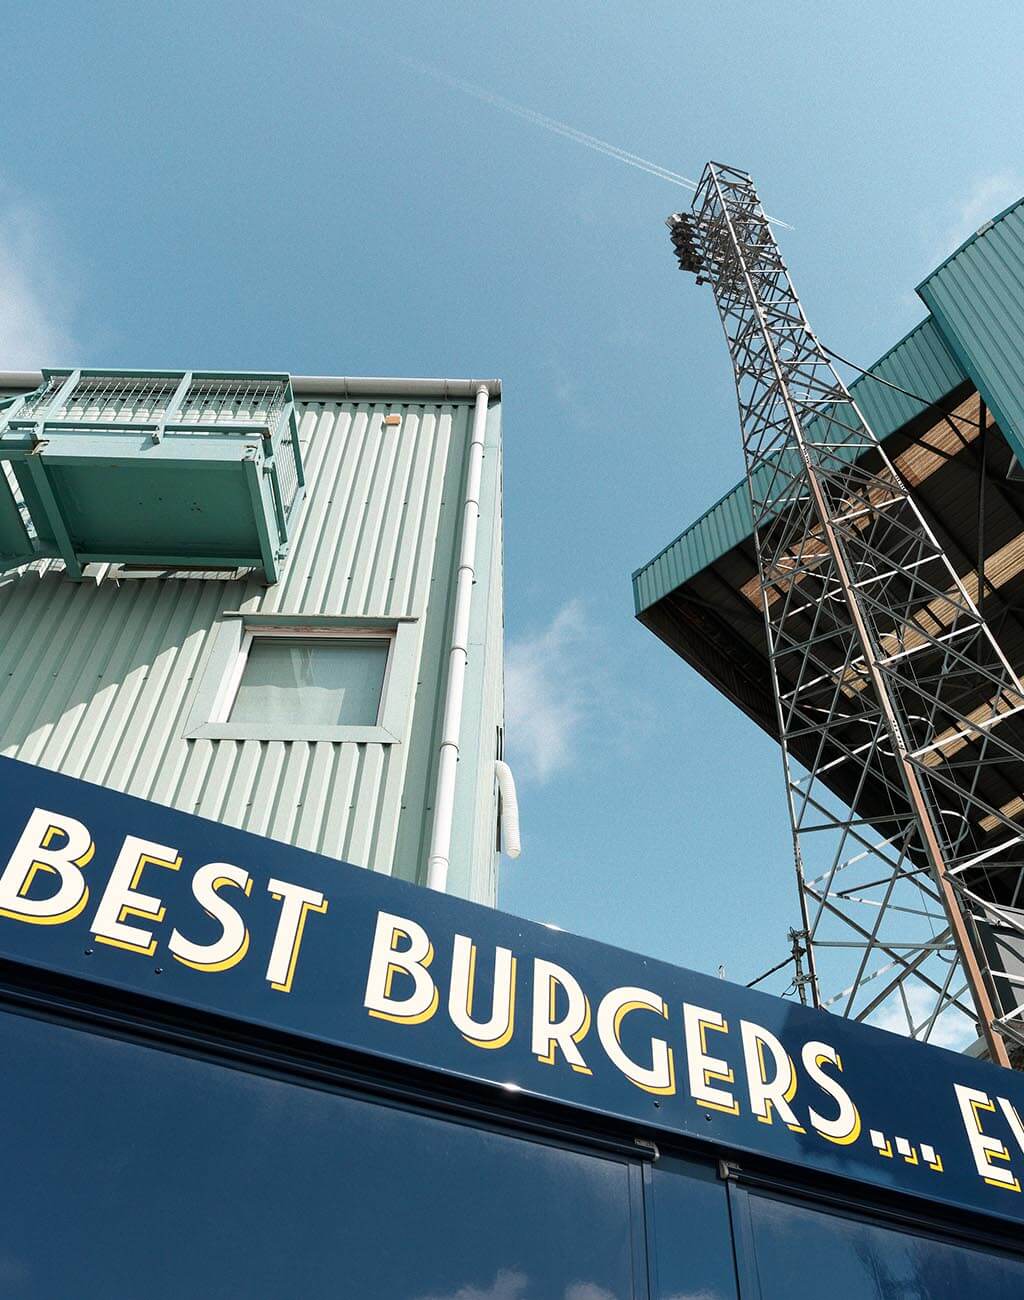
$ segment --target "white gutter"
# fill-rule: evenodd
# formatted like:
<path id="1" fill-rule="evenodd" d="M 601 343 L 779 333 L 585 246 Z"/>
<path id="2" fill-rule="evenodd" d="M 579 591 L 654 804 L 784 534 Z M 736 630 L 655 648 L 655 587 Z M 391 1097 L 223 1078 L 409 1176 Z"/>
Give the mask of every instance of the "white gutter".
<path id="1" fill-rule="evenodd" d="M 481 385 L 485 385 L 490 396 L 497 399 L 501 396 L 501 384 L 499 379 L 482 380 L 437 378 L 315 376 L 292 375 L 293 392 L 297 398 L 376 398 L 380 400 L 455 400 L 475 397 Z M 42 383 L 42 373 L 38 371 L 0 371 L 0 389 L 18 389 L 31 392 Z"/>
<path id="2" fill-rule="evenodd" d="M 440 401 L 473 398 L 482 384 L 490 395 L 493 399 L 501 397 L 501 382 L 496 379 L 485 380 L 437 378 L 312 376 L 292 375 L 293 392 L 297 398 L 321 396 L 327 397 L 396 399 Z"/>
<path id="3" fill-rule="evenodd" d="M 42 371 L 0 371 L 0 387 L 7 389 L 23 389 L 27 391 L 31 391 L 40 386 L 43 380 Z"/>
<path id="4" fill-rule="evenodd" d="M 489 391 L 486 383 L 480 382 L 476 390 L 463 514 L 462 538 L 456 584 L 455 606 L 448 660 L 448 672 L 439 756 L 432 831 L 427 867 L 427 886 L 441 892 L 446 890 L 450 857 L 457 770 L 469 638 L 472 592 L 475 576 L 476 539 L 480 512 L 479 503 Z"/>

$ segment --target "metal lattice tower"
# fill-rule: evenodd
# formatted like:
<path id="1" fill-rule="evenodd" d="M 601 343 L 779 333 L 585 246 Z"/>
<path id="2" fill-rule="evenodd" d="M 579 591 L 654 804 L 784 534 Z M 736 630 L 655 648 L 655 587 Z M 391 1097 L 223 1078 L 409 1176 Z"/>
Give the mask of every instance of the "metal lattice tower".
<path id="1" fill-rule="evenodd" d="M 749 174 L 712 162 L 703 173 L 690 213 L 668 219 L 680 265 L 711 284 L 733 363 L 758 562 L 759 599 L 764 615 L 783 755 L 812 999 L 853 1018 L 879 1020 L 921 1039 L 936 1037 L 941 1018 L 960 1013 L 978 1024 L 993 1060 L 1009 1065 L 1007 1045 L 1024 1046 L 1024 978 L 1002 959 L 996 935 L 1023 940 L 1024 830 L 1011 816 L 1024 789 L 1024 755 L 999 725 L 1024 710 L 1024 690 L 956 571 L 809 326 Z M 1006 791 L 999 804 L 981 796 L 979 776 L 998 767 Z M 846 807 L 835 789 L 852 793 Z"/>

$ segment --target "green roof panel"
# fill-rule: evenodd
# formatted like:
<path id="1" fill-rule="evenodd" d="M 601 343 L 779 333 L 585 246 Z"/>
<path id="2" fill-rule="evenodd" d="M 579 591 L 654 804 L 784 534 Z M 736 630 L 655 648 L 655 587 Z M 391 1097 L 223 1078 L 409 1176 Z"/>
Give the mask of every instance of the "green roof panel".
<path id="1" fill-rule="evenodd" d="M 1018 458 L 1024 459 L 1024 323 L 1024 197 L 982 227 L 918 286 L 918 292 L 938 323 L 950 347 L 988 405 Z"/>
<path id="2" fill-rule="evenodd" d="M 752 513 L 746 483 L 741 481 L 661 552 L 633 574 L 635 610 L 639 614 L 753 534 Z M 969 377 L 947 349 L 935 321 L 929 316 L 913 329 L 870 368 L 869 374 L 917 394 L 929 402 L 940 401 Z M 922 403 L 863 374 L 850 385 L 851 392 L 878 438 L 884 439 L 922 411 Z"/>

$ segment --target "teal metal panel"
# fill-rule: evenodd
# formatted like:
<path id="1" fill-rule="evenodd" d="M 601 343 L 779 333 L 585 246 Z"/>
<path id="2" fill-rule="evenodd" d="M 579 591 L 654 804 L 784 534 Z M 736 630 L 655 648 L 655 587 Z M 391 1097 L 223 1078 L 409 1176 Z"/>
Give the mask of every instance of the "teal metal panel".
<path id="1" fill-rule="evenodd" d="M 737 485 L 649 562 L 632 575 L 636 613 L 642 612 L 751 535 L 753 527 L 752 512 L 746 482 Z"/>
<path id="2" fill-rule="evenodd" d="M 634 605 L 638 615 L 752 535 L 753 523 L 747 485 L 741 481 L 654 558 L 633 574 Z M 923 320 L 870 368 L 870 373 L 931 401 L 940 401 L 969 377 L 946 347 L 935 321 L 930 317 Z M 851 391 L 878 437 L 885 438 L 923 410 L 921 403 L 863 375 L 851 384 Z"/>
<path id="3" fill-rule="evenodd" d="M 938 322 L 951 348 L 985 400 L 1018 458 L 1024 459 L 1024 237 L 1024 197 L 979 230 L 917 287 L 919 294 Z"/>
<path id="4" fill-rule="evenodd" d="M 163 567 L 198 562 L 210 567 L 261 566 L 269 582 L 277 581 L 280 560 L 288 549 L 291 511 L 303 495 L 303 473 L 295 429 L 294 402 L 288 375 L 78 370 L 44 372 L 41 387 L 6 406 L 0 414 L 0 462 L 9 461 L 39 541 L 63 559 L 69 573 L 79 577 L 85 562 L 144 562 Z"/>
<path id="5" fill-rule="evenodd" d="M 14 567 L 32 558 L 34 549 L 32 540 L 26 528 L 21 511 L 5 475 L 0 468 L 0 571 Z"/>
<path id="6" fill-rule="evenodd" d="M 934 319 L 929 316 L 870 367 L 871 373 L 890 383 L 921 395 L 931 401 L 937 401 L 963 383 L 967 375 L 948 350 Z M 922 413 L 922 405 L 912 398 L 862 376 L 851 385 L 851 391 L 872 428 L 879 437 L 885 437 Z"/>

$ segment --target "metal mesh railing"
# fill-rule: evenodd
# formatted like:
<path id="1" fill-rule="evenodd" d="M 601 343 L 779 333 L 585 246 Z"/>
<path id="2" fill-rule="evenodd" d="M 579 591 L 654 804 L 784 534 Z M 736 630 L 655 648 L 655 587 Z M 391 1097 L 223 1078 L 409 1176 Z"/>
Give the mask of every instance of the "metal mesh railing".
<path id="1" fill-rule="evenodd" d="M 34 412 L 43 410 L 56 396 L 66 379 L 67 375 L 52 375 L 36 390 L 25 395 L 23 401 L 15 408 L 19 417 L 24 418 L 30 418 Z"/>
<path id="2" fill-rule="evenodd" d="M 176 400 L 186 373 L 157 375 L 143 373 L 106 375 L 84 372 L 59 404 L 54 404 L 67 381 L 69 372 L 53 374 L 11 412 L 10 419 L 18 425 L 39 421 L 61 425 L 126 426 L 168 424 L 196 431 L 229 425 L 259 426 L 276 435 L 288 401 L 288 381 L 273 377 L 195 375 L 182 396 Z"/>
<path id="3" fill-rule="evenodd" d="M 299 486 L 295 452 L 289 436 L 286 435 L 275 449 L 275 459 L 282 502 L 286 515 L 290 513 Z M 291 437 L 298 436 L 292 432 Z"/>
<path id="4" fill-rule="evenodd" d="M 195 372 L 105 372 L 73 369 L 47 373 L 38 389 L 0 408 L 0 491 L 11 489 L 34 551 L 52 556 L 57 548 L 70 573 L 77 577 L 97 553 L 118 555 L 119 545 L 101 544 L 79 555 L 75 521 L 82 515 L 101 542 L 107 536 L 102 522 L 108 491 L 105 474 L 110 464 L 131 464 L 138 470 L 161 464 L 164 468 L 138 480 L 142 492 L 149 483 L 154 504 L 179 528 L 184 546 L 193 521 L 192 509 L 216 510 L 220 466 L 230 466 L 236 480 L 247 478 L 251 489 L 253 560 L 276 582 L 278 562 L 287 549 L 289 518 L 302 487 L 289 376 Z M 177 468 L 189 474 L 188 501 L 202 498 L 203 506 L 184 508 L 175 487 L 164 495 L 159 485 Z M 42 474 L 45 489 L 53 472 L 65 475 L 65 494 L 50 501 L 34 480 Z M 223 544 L 229 557 L 250 555 L 234 541 Z M 171 544 L 166 559 L 180 566 L 182 557 Z M 214 545 L 204 567 L 215 568 L 219 549 Z M 145 535 L 148 521 L 141 517 L 131 524 Z M 238 519 L 230 524 L 232 539 L 238 535 Z M 137 551 L 149 554 L 149 543 L 144 539 Z"/>
<path id="5" fill-rule="evenodd" d="M 72 422 L 129 424 L 150 422 L 163 419 L 179 383 L 174 377 L 141 375 L 83 376 L 63 404 L 48 413 L 49 417 Z"/>
<path id="6" fill-rule="evenodd" d="M 172 422 L 203 425 L 231 422 L 247 422 L 264 425 L 273 430 L 276 426 L 286 400 L 286 386 L 281 380 L 257 380 L 230 377 L 226 378 L 197 378 L 190 386 L 179 408 L 170 414 Z"/>

